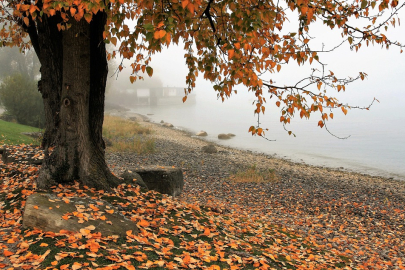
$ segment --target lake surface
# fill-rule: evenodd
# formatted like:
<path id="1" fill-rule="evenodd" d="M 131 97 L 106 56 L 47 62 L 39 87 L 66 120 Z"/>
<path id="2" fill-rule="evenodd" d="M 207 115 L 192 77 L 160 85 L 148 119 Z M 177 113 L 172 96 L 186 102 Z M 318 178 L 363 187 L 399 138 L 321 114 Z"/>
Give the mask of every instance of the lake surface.
<path id="1" fill-rule="evenodd" d="M 156 107 L 141 107 L 133 108 L 132 111 L 146 115 L 154 122 L 164 121 L 172 124 L 177 128 L 189 131 L 193 133 L 203 130 L 209 134 L 207 140 L 223 145 L 241 149 L 249 150 L 309 164 L 337 168 L 342 167 L 346 170 L 398 179 L 405 180 L 405 124 L 405 117 L 399 115 L 387 121 L 387 117 L 383 117 L 377 113 L 371 113 L 367 111 L 351 110 L 346 116 L 336 111 L 334 120 L 328 122 L 328 129 L 336 135 L 342 137 L 350 135 L 348 139 L 337 139 L 321 128 L 317 127 L 318 118 L 308 120 L 294 119 L 289 127 L 296 135 L 296 137 L 288 135 L 279 121 L 280 113 L 276 110 L 266 112 L 265 116 L 260 117 L 261 126 L 270 129 L 266 133 L 266 137 L 276 140 L 271 142 L 259 137 L 251 136 L 248 132 L 249 126 L 258 124 L 253 112 L 252 102 L 243 97 L 223 103 L 219 101 L 215 102 L 197 98 L 197 104 L 193 105 L 181 104 L 172 106 Z M 217 139 L 218 133 L 235 133 L 235 137 L 226 141 Z"/>

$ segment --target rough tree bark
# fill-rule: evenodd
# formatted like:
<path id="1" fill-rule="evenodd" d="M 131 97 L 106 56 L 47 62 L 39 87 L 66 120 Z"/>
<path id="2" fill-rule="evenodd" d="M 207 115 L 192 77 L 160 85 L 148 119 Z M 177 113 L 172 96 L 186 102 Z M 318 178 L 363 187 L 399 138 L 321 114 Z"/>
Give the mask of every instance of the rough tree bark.
<path id="1" fill-rule="evenodd" d="M 58 31 L 57 24 L 60 20 L 59 16 L 44 17 L 41 22 L 37 22 L 36 29 L 27 29 L 41 64 L 41 80 L 38 85 L 44 101 L 46 120 L 46 128 L 42 144 L 45 151 L 45 158 L 37 180 L 37 188 L 46 189 L 53 185 L 71 183 L 76 180 L 89 187 L 100 189 L 108 189 L 119 184 L 119 179 L 112 175 L 105 161 L 105 147 L 102 135 L 102 127 L 104 115 L 104 104 L 106 80 L 108 70 L 105 47 L 102 34 L 106 23 L 106 13 L 100 12 L 94 16 L 90 24 L 83 20 L 79 21 L 71 20 L 71 28 L 65 31 Z"/>

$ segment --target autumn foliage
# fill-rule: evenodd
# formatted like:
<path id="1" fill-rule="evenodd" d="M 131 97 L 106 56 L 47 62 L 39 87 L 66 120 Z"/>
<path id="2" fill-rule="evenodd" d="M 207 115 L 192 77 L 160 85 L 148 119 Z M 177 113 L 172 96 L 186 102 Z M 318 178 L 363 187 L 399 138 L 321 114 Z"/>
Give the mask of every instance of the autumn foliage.
<path id="1" fill-rule="evenodd" d="M 25 269 L 207 269 L 215 270 L 226 269 L 405 269 L 403 254 L 404 244 L 404 232 L 403 223 L 405 212 L 402 198 L 388 197 L 384 202 L 372 196 L 383 188 L 377 188 L 359 195 L 346 197 L 341 191 L 322 187 L 323 193 L 312 199 L 303 188 L 278 190 L 277 195 L 268 200 L 257 201 L 255 197 L 262 198 L 262 186 L 256 186 L 256 190 L 248 194 L 242 189 L 237 192 L 238 196 L 225 196 L 212 201 L 209 205 L 205 206 L 170 197 L 152 191 L 145 193 L 141 192 L 138 186 L 125 184 L 108 192 L 88 188 L 79 184 L 53 186 L 50 191 L 58 198 L 54 201 L 55 208 L 68 202 L 73 197 L 97 199 L 97 204 L 76 204 L 76 211 L 64 213 L 62 218 L 84 225 L 78 232 L 62 230 L 58 233 L 22 228 L 22 216 L 27 197 L 36 192 L 35 181 L 39 167 L 20 162 L 5 164 L 0 161 L 0 269 L 18 268 Z M 134 229 L 126 231 L 124 236 L 100 234 L 95 226 L 87 225 L 85 220 L 94 219 L 108 224 L 107 213 L 114 209 L 102 211 L 100 205 L 106 204 L 113 206 L 134 223 Z M 34 159 L 42 159 L 44 154 L 38 149 L 23 144 L 9 149 L 15 155 L 23 157 L 29 153 L 35 153 Z M 229 212 L 229 206 L 246 199 L 253 202 L 256 208 L 249 214 L 248 209 L 234 208 Z M 212 190 L 199 192 L 199 196 L 208 196 Z M 41 212 L 42 205 L 30 206 Z M 185 173 L 185 179 L 191 181 L 192 175 Z"/>
<path id="2" fill-rule="evenodd" d="M 323 127 L 328 119 L 333 119 L 333 113 L 328 110 L 338 108 L 345 114 L 351 107 L 340 102 L 325 90 L 343 91 L 350 82 L 359 79 L 363 80 L 367 74 L 361 72 L 353 78 L 340 78 L 332 72 L 327 71 L 320 59 L 320 51 L 312 48 L 310 31 L 313 23 L 323 23 L 331 29 L 338 29 L 341 33 L 343 42 L 347 42 L 350 47 L 356 51 L 364 45 L 375 44 L 386 47 L 397 46 L 402 50 L 403 45 L 383 34 L 381 30 L 400 24 L 398 13 L 405 5 L 397 0 L 359 0 L 349 1 L 303 0 L 269 2 L 252 0 L 227 0 L 223 1 L 203 0 L 138 1 L 130 0 L 73 0 L 62 1 L 38 0 L 34 2 L 3 0 L 0 8 L 2 28 L 0 32 L 3 46 L 17 45 L 24 49 L 29 47 L 24 31 L 33 26 L 44 16 L 59 16 L 58 30 L 69 29 L 72 18 L 89 22 L 97 12 L 105 12 L 108 17 L 103 36 L 106 42 L 119 46 L 117 50 L 108 55 L 108 58 L 115 57 L 133 59 L 131 81 L 135 81 L 145 73 L 151 76 L 153 72 L 150 62 L 154 53 L 171 44 L 181 44 L 185 51 L 184 57 L 189 70 L 186 80 L 187 85 L 186 94 L 194 88 L 197 74 L 214 83 L 214 88 L 220 98 L 224 99 L 231 96 L 237 85 L 243 85 L 256 96 L 255 113 L 265 113 L 266 105 L 274 103 L 281 111 L 280 122 L 284 125 L 290 123 L 293 116 L 309 118 L 313 113 L 319 113 L 320 119 L 318 126 Z M 289 85 L 278 85 L 272 81 L 272 73 L 281 72 L 282 66 L 295 61 L 300 65 L 307 63 L 314 66 L 314 72 L 297 83 Z M 284 30 L 287 20 L 291 21 L 298 20 L 300 26 L 294 31 Z M 263 135 L 263 128 L 252 126 L 249 131 L 255 134 Z M 119 71 L 124 67 L 120 64 Z"/>

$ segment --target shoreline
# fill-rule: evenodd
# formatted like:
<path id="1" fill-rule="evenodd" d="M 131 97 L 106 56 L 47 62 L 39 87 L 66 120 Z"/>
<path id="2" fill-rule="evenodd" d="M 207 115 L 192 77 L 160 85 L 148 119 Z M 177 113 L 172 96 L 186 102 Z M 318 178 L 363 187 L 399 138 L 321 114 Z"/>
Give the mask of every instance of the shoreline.
<path id="1" fill-rule="evenodd" d="M 153 125 L 157 128 L 161 128 L 171 130 L 179 133 L 193 140 L 200 141 L 202 144 L 207 145 L 211 144 L 218 148 L 229 151 L 238 151 L 249 155 L 258 156 L 268 159 L 274 159 L 286 164 L 290 167 L 298 166 L 303 167 L 320 171 L 331 172 L 342 174 L 347 174 L 353 177 L 359 177 L 373 179 L 378 179 L 378 181 L 386 181 L 396 183 L 401 183 L 405 185 L 405 180 L 400 176 L 395 177 L 371 174 L 366 173 L 350 169 L 351 168 L 335 167 L 330 167 L 323 165 L 314 165 L 301 159 L 301 161 L 292 159 L 287 157 L 283 157 L 277 154 L 269 154 L 262 152 L 254 151 L 238 147 L 223 145 L 219 142 L 208 140 L 203 137 L 196 136 L 192 131 L 182 127 L 181 128 L 173 127 L 171 128 L 162 126 L 160 123 L 152 122 L 148 116 L 128 111 L 112 111 L 112 115 L 113 115 L 129 119 L 130 118 L 137 118 L 137 122 L 142 124 Z M 110 115 L 111 111 L 106 113 Z"/>

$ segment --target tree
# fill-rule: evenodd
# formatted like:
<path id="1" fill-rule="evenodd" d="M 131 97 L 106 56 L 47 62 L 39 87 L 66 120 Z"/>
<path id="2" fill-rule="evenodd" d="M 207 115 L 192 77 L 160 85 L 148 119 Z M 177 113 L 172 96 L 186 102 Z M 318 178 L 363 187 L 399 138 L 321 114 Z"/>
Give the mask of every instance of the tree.
<path id="1" fill-rule="evenodd" d="M 37 82 L 19 73 L 14 74 L 14 75 L 4 78 L 0 86 L 0 99 L 8 114 L 14 117 L 18 123 L 36 127 L 43 128 L 45 120 L 42 99 L 41 95 L 37 92 Z"/>
<path id="2" fill-rule="evenodd" d="M 265 113 L 265 103 L 274 97 L 276 105 L 282 107 L 280 120 L 285 126 L 296 113 L 307 118 L 317 111 L 320 115 L 319 126 L 323 127 L 327 118 L 333 118 L 333 114 L 324 112 L 326 108 L 340 108 L 346 114 L 348 107 L 322 91 L 326 87 L 344 91 L 347 84 L 357 79 L 363 79 L 366 75 L 361 73 L 356 78 L 340 79 L 332 73 L 323 72 L 319 51 L 311 49 L 310 27 L 318 19 L 331 28 L 340 30 L 343 37 L 356 51 L 364 44 L 377 44 L 388 47 L 393 46 L 404 47 L 400 43 L 390 39 L 379 30 L 398 23 L 398 12 L 405 4 L 399 5 L 397 0 L 356 0 L 352 2 L 324 0 L 288 0 L 280 2 L 253 0 L 142 0 L 100 0 L 70 0 L 62 1 L 38 0 L 34 1 L 3 0 L 0 8 L 3 27 L 0 32 L 3 46 L 17 45 L 24 50 L 32 45 L 41 63 L 41 78 L 39 89 L 44 100 L 46 119 L 46 129 L 43 142 L 46 156 L 37 181 L 40 188 L 45 188 L 55 183 L 64 183 L 79 179 L 85 185 L 101 189 L 116 185 L 118 181 L 108 170 L 104 157 L 104 143 L 101 136 L 107 68 L 107 59 L 117 56 L 133 60 L 130 81 L 135 82 L 144 72 L 151 76 L 153 72 L 150 62 L 152 55 L 172 43 L 184 42 L 186 64 L 189 70 L 186 80 L 187 85 L 186 94 L 194 88 L 198 72 L 214 83 L 214 88 L 222 99 L 231 96 L 236 85 L 243 84 L 256 96 L 255 113 Z M 314 73 L 296 84 L 289 86 L 278 86 L 271 79 L 271 73 L 280 72 L 282 65 L 293 61 L 321 65 L 320 74 Z M 287 8 L 292 10 L 289 20 L 296 19 L 300 22 L 296 32 L 286 31 L 283 27 L 287 17 Z M 119 50 L 106 55 L 105 43 L 116 43 L 120 41 Z M 251 126 L 250 131 L 254 134 L 263 135 L 263 128 Z M 27 34 L 31 40 L 30 44 L 23 40 Z"/>

